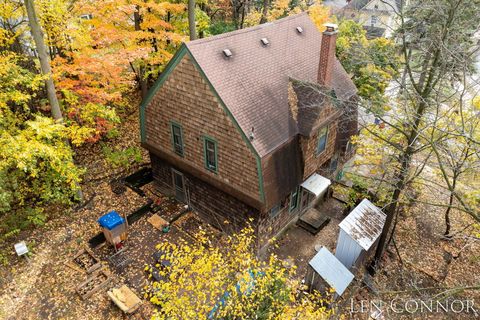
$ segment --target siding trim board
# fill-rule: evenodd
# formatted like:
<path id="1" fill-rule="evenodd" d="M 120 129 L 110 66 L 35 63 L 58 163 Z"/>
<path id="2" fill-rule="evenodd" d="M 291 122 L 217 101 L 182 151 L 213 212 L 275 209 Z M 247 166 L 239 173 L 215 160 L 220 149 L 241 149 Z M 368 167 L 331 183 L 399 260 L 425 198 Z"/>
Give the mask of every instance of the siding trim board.
<path id="1" fill-rule="evenodd" d="M 198 63 L 193 55 L 184 43 L 182 43 L 181 47 L 167 65 L 140 105 L 140 124 L 141 142 L 149 151 L 152 147 L 146 144 L 145 115 L 146 108 L 171 73 L 187 53 L 194 65 L 208 85 L 210 89 L 219 102 L 223 109 L 231 120 L 252 153 L 256 157 L 260 201 L 265 204 L 265 196 L 263 182 L 263 176 L 260 156 L 253 146 L 251 142 L 241 128 L 231 112 L 227 107 Z"/>
<path id="2" fill-rule="evenodd" d="M 182 43 L 181 47 L 169 62 L 166 66 L 161 74 L 147 94 L 147 95 L 142 101 L 140 108 L 140 125 L 141 143 L 146 143 L 145 116 L 146 108 L 152 100 L 156 93 L 161 87 L 171 73 L 182 59 L 187 51 L 186 45 Z"/>

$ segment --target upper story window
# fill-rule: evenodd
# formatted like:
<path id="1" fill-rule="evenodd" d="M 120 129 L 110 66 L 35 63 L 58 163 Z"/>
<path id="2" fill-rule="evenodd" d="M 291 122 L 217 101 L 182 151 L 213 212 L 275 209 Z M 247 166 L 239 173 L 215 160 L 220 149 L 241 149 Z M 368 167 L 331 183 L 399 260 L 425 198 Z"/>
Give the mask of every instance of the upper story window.
<path id="1" fill-rule="evenodd" d="M 328 126 L 324 127 L 319 130 L 319 136 L 317 145 L 316 154 L 317 156 L 324 152 L 326 148 L 328 136 Z"/>
<path id="2" fill-rule="evenodd" d="M 291 212 L 295 210 L 298 206 L 299 194 L 299 187 L 298 187 L 291 193 L 290 198 L 289 211 Z"/>
<path id="3" fill-rule="evenodd" d="M 183 132 L 181 125 L 177 123 L 171 122 L 171 131 L 173 148 L 174 152 L 180 156 L 184 156 Z"/>
<path id="4" fill-rule="evenodd" d="M 206 169 L 207 169 L 216 173 L 218 170 L 218 162 L 217 147 L 217 143 L 213 138 L 205 137 L 204 138 L 204 149 L 205 165 Z"/>
<path id="5" fill-rule="evenodd" d="M 371 25 L 374 26 L 377 22 L 377 16 L 373 15 L 371 17 Z"/>

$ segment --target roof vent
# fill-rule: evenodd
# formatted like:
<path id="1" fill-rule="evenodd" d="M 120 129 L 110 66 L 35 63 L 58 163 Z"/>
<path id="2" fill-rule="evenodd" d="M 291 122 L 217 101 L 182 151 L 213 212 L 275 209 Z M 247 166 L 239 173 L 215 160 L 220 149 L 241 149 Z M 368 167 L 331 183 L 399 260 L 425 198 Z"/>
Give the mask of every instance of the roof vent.
<path id="1" fill-rule="evenodd" d="M 232 56 L 232 52 L 228 49 L 224 49 L 223 52 L 224 56 L 228 58 Z"/>
<path id="2" fill-rule="evenodd" d="M 303 34 L 303 28 L 299 26 L 297 26 L 296 29 L 297 33 L 301 34 L 302 32 Z"/>
<path id="3" fill-rule="evenodd" d="M 261 38 L 261 42 L 263 45 L 264 46 L 270 45 L 269 44 L 269 40 L 266 38 Z"/>
<path id="4" fill-rule="evenodd" d="M 254 128 L 253 126 L 251 129 L 251 131 L 249 135 L 249 139 L 252 141 L 255 139 Z"/>

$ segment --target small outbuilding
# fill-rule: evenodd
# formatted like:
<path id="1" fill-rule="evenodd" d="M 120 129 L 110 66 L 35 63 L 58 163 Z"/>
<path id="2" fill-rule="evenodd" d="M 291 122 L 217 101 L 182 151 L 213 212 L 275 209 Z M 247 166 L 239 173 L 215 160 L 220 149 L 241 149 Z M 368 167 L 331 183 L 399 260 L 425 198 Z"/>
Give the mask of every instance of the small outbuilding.
<path id="1" fill-rule="evenodd" d="M 310 267 L 307 272 L 307 283 L 311 289 L 317 290 L 323 293 L 324 292 L 331 288 L 335 291 L 335 297 L 342 295 L 353 280 L 354 276 L 327 248 L 322 247 L 309 263 Z"/>
<path id="2" fill-rule="evenodd" d="M 103 229 L 104 234 L 107 242 L 114 246 L 115 250 L 117 250 L 123 247 L 123 241 L 125 241 L 127 236 L 127 227 L 126 220 L 119 215 L 116 211 L 111 211 L 98 219 L 98 222 Z"/>
<path id="3" fill-rule="evenodd" d="M 385 224 L 386 216 L 382 211 L 368 200 L 366 198 L 359 203 L 339 225 L 340 228 L 335 255 L 338 260 L 342 262 L 347 269 L 352 270 L 352 267 L 357 266 L 363 261 L 375 246 Z"/>
<path id="4" fill-rule="evenodd" d="M 316 173 L 314 173 L 306 180 L 301 184 L 301 187 L 311 193 L 316 197 L 321 197 L 325 195 L 328 190 L 328 189 L 331 184 L 331 180 L 320 175 Z"/>

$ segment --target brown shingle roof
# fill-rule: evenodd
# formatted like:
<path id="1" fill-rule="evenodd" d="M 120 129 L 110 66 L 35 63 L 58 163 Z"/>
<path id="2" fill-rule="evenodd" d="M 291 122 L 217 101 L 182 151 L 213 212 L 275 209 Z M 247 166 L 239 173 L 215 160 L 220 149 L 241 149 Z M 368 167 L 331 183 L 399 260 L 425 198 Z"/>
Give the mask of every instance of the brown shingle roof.
<path id="1" fill-rule="evenodd" d="M 246 135 L 254 128 L 255 138 L 252 143 L 261 158 L 283 144 L 299 131 L 289 111 L 288 100 L 288 83 L 290 77 L 304 81 L 316 82 L 320 52 L 321 34 L 305 12 L 304 13 L 261 25 L 190 42 L 186 45 L 222 100 Z M 353 84 L 341 65 L 336 63 L 332 80 L 333 86 L 339 98 L 355 93 Z M 233 55 L 227 59 L 223 53 L 223 49 L 229 49 Z M 268 38 L 269 46 L 262 46 L 261 38 Z M 300 35 L 296 29 L 299 25 L 303 31 Z"/>

